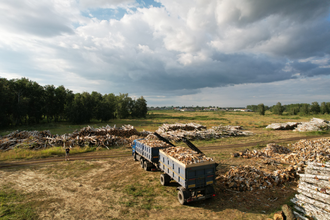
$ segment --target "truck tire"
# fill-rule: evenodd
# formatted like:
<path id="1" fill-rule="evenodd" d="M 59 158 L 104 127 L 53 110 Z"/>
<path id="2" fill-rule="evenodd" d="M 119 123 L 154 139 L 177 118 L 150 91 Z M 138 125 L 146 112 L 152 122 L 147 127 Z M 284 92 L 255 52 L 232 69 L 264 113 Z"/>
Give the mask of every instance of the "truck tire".
<path id="1" fill-rule="evenodd" d="M 160 181 L 161 185 L 165 186 L 169 185 L 170 179 L 170 177 L 166 174 L 161 174 L 160 177 Z"/>
<path id="2" fill-rule="evenodd" d="M 183 205 L 187 204 L 187 200 L 190 196 L 190 192 L 185 189 L 180 189 L 178 192 L 178 200 L 181 205 Z"/>
<path id="3" fill-rule="evenodd" d="M 144 161 L 142 157 L 140 160 L 140 164 L 141 168 L 144 168 Z"/>
<path id="4" fill-rule="evenodd" d="M 144 162 L 144 170 L 146 171 L 150 171 L 151 169 L 150 163 L 146 160 Z"/>

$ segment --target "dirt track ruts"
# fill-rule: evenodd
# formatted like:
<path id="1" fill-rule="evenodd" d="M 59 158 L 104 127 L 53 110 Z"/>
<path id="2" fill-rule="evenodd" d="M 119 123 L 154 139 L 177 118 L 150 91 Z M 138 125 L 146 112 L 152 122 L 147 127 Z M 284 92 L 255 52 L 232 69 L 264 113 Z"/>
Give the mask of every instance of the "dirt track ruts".
<path id="1" fill-rule="evenodd" d="M 254 146 L 259 144 L 278 143 L 288 142 L 293 141 L 297 141 L 303 139 L 327 138 L 329 138 L 330 136 L 326 135 L 328 136 L 319 136 L 297 137 L 281 139 L 278 139 L 266 141 L 253 142 L 241 144 L 234 144 L 217 146 L 205 147 L 199 147 L 201 150 L 206 151 L 218 149 L 223 149 L 234 148 L 247 147 Z M 34 165 L 44 163 L 56 162 L 60 162 L 64 161 L 64 154 L 63 157 L 51 158 L 35 160 L 22 161 L 16 162 L 0 162 L 0 168 L 19 166 Z M 104 155 L 85 156 L 83 155 L 71 156 L 69 161 L 82 160 L 87 160 L 100 159 L 111 158 L 126 157 L 130 157 L 132 153 L 120 153 L 122 154 Z"/>

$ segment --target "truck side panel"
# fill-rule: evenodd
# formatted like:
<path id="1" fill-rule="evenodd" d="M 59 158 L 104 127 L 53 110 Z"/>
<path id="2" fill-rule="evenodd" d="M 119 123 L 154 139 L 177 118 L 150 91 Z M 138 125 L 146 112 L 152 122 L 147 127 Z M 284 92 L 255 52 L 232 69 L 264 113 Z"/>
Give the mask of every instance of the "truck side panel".
<path id="1" fill-rule="evenodd" d="M 158 163 L 159 157 L 159 149 L 161 149 L 164 147 L 149 147 L 149 146 L 138 141 L 136 141 L 135 149 L 137 153 L 143 157 L 144 158 L 151 162 Z"/>
<path id="2" fill-rule="evenodd" d="M 173 179 L 186 189 L 190 189 L 204 187 L 208 185 L 212 185 L 215 181 L 215 175 L 216 167 L 215 163 L 205 163 L 195 164 L 192 166 L 187 165 L 187 167 L 173 158 L 168 156 L 160 151 L 159 155 L 160 157 L 159 164 L 160 162 L 160 169 L 170 176 Z"/>

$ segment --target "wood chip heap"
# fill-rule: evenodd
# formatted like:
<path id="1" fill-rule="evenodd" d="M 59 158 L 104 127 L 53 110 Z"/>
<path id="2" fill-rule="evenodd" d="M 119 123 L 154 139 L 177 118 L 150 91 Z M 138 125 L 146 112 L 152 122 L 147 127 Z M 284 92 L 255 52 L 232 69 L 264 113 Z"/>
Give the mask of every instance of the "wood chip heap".
<path id="1" fill-rule="evenodd" d="M 155 147 L 172 147 L 171 145 L 167 143 L 160 140 L 154 140 L 142 139 L 144 140 L 139 140 L 139 142 L 144 144 L 152 148 Z"/>
<path id="2" fill-rule="evenodd" d="M 79 130 L 74 131 L 73 133 L 61 135 L 53 135 L 48 131 L 15 131 L 1 138 L 0 139 L 0 150 L 5 151 L 13 149 L 16 147 L 20 148 L 35 149 L 47 148 L 55 146 L 79 146 L 83 147 L 87 145 L 90 146 L 110 147 L 110 146 L 127 144 L 132 141 L 130 137 L 134 137 L 135 140 L 138 137 L 139 133 L 133 126 L 129 125 L 124 125 L 118 128 L 107 125 L 107 126 L 99 128 L 85 127 L 78 131 Z"/>
<path id="3" fill-rule="evenodd" d="M 158 128 L 157 133 L 166 138 L 172 141 L 180 141 L 180 137 L 184 137 L 190 140 L 201 140 L 218 139 L 227 137 L 232 136 L 245 136 L 254 134 L 248 131 L 243 131 L 241 126 L 224 126 L 222 125 L 213 127 L 210 129 L 206 129 L 206 127 L 198 124 L 190 123 L 188 124 L 164 124 Z"/>
<path id="4" fill-rule="evenodd" d="M 161 151 L 170 156 L 176 159 L 182 163 L 186 165 L 194 164 L 199 163 L 208 162 L 212 162 L 213 160 L 213 158 L 207 157 L 204 155 L 197 153 L 197 152 L 187 148 L 181 147 L 168 147 L 170 148 L 162 149 Z"/>
<path id="5" fill-rule="evenodd" d="M 308 219 L 303 216 L 307 215 L 315 219 L 324 220 L 330 220 L 330 163 L 323 163 L 309 162 L 305 170 L 305 174 L 299 174 L 300 178 L 298 188 L 298 192 L 301 194 L 296 194 L 294 198 L 290 200 L 295 204 L 294 209 L 295 207 L 294 213 L 297 218 Z"/>
<path id="6" fill-rule="evenodd" d="M 275 186 L 278 186 L 286 182 L 296 179 L 296 170 L 291 166 L 286 169 L 276 171 L 272 173 L 268 173 L 251 166 L 236 166 L 238 167 L 233 167 L 224 175 L 218 176 L 217 179 L 219 181 L 227 187 L 233 190 L 238 191 L 250 191 L 258 189 L 262 189 L 271 188 Z"/>

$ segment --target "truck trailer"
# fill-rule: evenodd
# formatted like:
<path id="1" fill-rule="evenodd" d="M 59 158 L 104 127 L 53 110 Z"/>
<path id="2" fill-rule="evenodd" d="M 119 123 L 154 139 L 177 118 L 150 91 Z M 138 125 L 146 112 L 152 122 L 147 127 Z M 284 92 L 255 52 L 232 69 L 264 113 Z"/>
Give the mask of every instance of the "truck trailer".
<path id="1" fill-rule="evenodd" d="M 178 201 L 183 205 L 195 201 L 210 198 L 215 196 L 214 183 L 215 185 L 216 170 L 217 164 L 213 161 L 206 161 L 189 164 L 186 164 L 166 153 L 166 149 L 175 146 L 166 139 L 155 132 L 154 134 L 165 144 L 158 146 L 149 146 L 141 139 L 134 140 L 132 146 L 132 153 L 134 160 L 139 161 L 142 168 L 148 171 L 160 170 L 164 173 L 160 175 L 160 183 L 165 186 L 169 185 L 172 179 L 180 185 L 177 189 L 178 191 Z M 183 142 L 198 155 L 204 155 L 201 151 L 185 138 L 181 138 Z"/>

